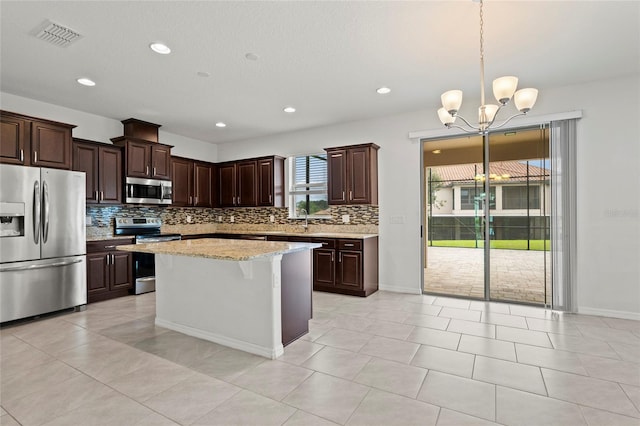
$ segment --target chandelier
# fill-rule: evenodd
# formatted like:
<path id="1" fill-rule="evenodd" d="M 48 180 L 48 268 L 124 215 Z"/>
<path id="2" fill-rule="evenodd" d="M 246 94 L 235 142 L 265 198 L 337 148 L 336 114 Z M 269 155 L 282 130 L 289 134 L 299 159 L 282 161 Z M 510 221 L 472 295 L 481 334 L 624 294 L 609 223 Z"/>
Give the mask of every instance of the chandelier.
<path id="1" fill-rule="evenodd" d="M 463 117 L 458 114 L 462 101 L 463 94 L 461 90 L 451 90 L 441 94 L 442 107 L 438 111 L 439 120 L 448 128 L 454 127 L 470 133 L 478 133 L 483 134 L 487 133 L 493 124 L 499 112 L 513 97 L 515 106 L 519 112 L 509 118 L 501 124 L 493 127 L 494 130 L 501 127 L 517 116 L 525 115 L 534 106 L 539 91 L 534 88 L 526 88 L 517 90 L 518 78 L 513 76 L 507 76 L 498 78 L 493 81 L 493 93 L 499 104 L 485 104 L 483 29 L 483 0 L 480 0 L 480 81 L 481 97 L 478 115 L 478 126 L 473 126 Z M 455 124 L 457 118 L 464 122 L 466 128 Z"/>

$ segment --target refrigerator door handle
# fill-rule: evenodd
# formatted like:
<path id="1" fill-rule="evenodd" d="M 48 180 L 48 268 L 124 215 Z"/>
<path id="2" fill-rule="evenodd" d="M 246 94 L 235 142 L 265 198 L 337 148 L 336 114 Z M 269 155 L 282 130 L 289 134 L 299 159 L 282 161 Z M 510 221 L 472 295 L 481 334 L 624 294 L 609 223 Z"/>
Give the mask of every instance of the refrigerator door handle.
<path id="1" fill-rule="evenodd" d="M 41 209 L 40 198 L 40 186 L 39 181 L 35 181 L 33 193 L 33 198 L 34 202 L 33 207 L 33 220 L 34 226 L 33 224 L 34 240 L 35 244 L 39 244 L 40 228 Z"/>
<path id="2" fill-rule="evenodd" d="M 14 271 L 31 270 L 42 269 L 54 267 L 61 267 L 70 265 L 82 262 L 83 259 L 75 259 L 70 261 L 58 262 L 46 264 L 41 264 L 24 266 L 22 265 L 18 266 L 4 267 L 0 267 L 0 272 Z"/>
<path id="3" fill-rule="evenodd" d="M 42 242 L 45 243 L 47 242 L 49 230 L 49 219 L 50 207 L 48 187 L 47 182 L 43 180 L 43 237 Z"/>

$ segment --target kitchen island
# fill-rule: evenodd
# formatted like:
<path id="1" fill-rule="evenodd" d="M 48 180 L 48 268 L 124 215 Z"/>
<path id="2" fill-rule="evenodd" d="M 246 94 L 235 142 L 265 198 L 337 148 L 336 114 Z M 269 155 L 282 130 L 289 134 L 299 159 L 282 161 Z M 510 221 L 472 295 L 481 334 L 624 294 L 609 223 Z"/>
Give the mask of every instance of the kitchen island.
<path id="1" fill-rule="evenodd" d="M 311 317 L 312 264 L 311 251 L 321 244 L 218 239 L 192 240 L 118 246 L 117 250 L 155 253 L 156 281 L 156 325 L 255 354 L 274 359 L 282 354 L 285 346 L 308 332 L 308 321 Z"/>

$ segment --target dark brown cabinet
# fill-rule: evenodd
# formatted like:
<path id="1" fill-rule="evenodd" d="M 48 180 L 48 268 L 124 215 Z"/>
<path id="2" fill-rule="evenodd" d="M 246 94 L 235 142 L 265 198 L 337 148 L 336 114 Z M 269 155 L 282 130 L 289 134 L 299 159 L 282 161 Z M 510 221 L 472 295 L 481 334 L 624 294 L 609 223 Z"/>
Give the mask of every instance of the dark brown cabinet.
<path id="1" fill-rule="evenodd" d="M 250 207 L 263 206 L 284 207 L 284 158 L 275 156 L 251 159 L 220 163 L 218 167 L 219 190 L 218 191 L 220 207 Z"/>
<path id="2" fill-rule="evenodd" d="M 73 170 L 86 172 L 86 204 L 122 204 L 122 152 L 121 148 L 101 143 L 80 139 L 73 138 L 73 143 L 72 166 Z"/>
<path id="3" fill-rule="evenodd" d="M 119 137 L 111 139 L 114 145 L 120 146 L 124 147 L 125 164 L 126 177 L 150 178 L 154 179 L 171 180 L 171 146 L 129 137 Z"/>
<path id="4" fill-rule="evenodd" d="M 344 147 L 327 148 L 328 182 L 328 201 L 330 205 L 359 204 L 378 204 L 377 165 L 377 152 L 379 148 L 376 144 L 364 144 Z"/>
<path id="5" fill-rule="evenodd" d="M 284 158 L 273 156 L 274 157 L 262 158 L 257 160 L 258 171 L 257 176 L 258 180 L 257 185 L 257 206 L 284 207 Z"/>
<path id="6" fill-rule="evenodd" d="M 254 160 L 240 160 L 242 161 L 222 163 L 218 165 L 219 177 L 219 202 L 221 207 L 249 207 L 257 205 L 257 192 L 256 188 L 257 176 L 257 162 Z"/>
<path id="7" fill-rule="evenodd" d="M 128 294 L 133 285 L 132 253 L 114 250 L 116 246 L 126 244 L 132 244 L 134 239 L 113 239 L 115 240 L 92 241 L 87 243 L 87 299 L 88 303 L 124 296 Z"/>
<path id="8" fill-rule="evenodd" d="M 172 190 L 172 206 L 215 207 L 214 203 L 215 199 L 213 191 L 215 184 L 216 167 L 213 163 L 202 162 L 174 156 L 171 160 Z"/>
<path id="9" fill-rule="evenodd" d="M 367 296 L 378 290 L 378 237 L 373 237 L 358 239 L 340 239 L 296 236 L 270 235 L 268 241 L 293 241 L 320 243 L 322 247 L 313 250 L 313 290 L 318 291 L 324 291 L 359 296 Z"/>
<path id="10" fill-rule="evenodd" d="M 1 111 L 0 116 L 1 131 L 0 142 L 0 162 L 12 164 L 63 169 L 71 170 L 72 156 L 71 132 L 75 126 L 67 124 Z"/>

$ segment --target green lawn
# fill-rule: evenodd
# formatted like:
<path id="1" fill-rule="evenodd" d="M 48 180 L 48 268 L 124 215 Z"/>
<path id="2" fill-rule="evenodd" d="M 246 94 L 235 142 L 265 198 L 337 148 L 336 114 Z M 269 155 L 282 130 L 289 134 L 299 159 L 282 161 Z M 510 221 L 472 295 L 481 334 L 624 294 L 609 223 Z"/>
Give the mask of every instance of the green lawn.
<path id="1" fill-rule="evenodd" d="M 491 240 L 491 248 L 500 249 L 506 249 L 527 250 L 527 240 Z M 453 247 L 476 248 L 476 240 L 437 240 L 435 241 L 429 241 L 429 246 L 442 247 Z M 550 251 L 550 244 L 549 240 L 529 240 L 529 249 L 532 250 L 540 251 L 545 249 L 545 242 L 546 244 L 546 249 Z M 480 248 L 484 247 L 484 241 L 478 240 L 477 243 L 477 247 Z"/>

